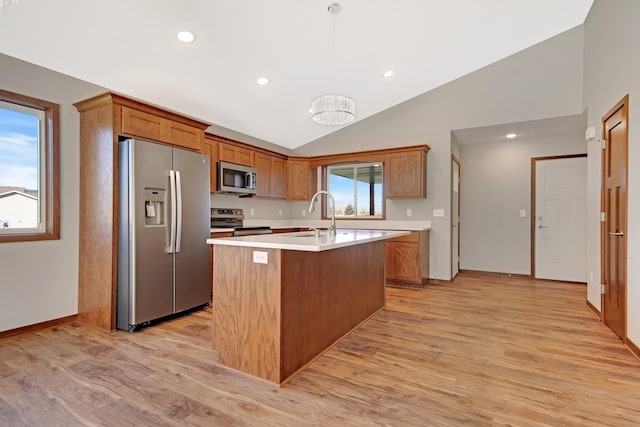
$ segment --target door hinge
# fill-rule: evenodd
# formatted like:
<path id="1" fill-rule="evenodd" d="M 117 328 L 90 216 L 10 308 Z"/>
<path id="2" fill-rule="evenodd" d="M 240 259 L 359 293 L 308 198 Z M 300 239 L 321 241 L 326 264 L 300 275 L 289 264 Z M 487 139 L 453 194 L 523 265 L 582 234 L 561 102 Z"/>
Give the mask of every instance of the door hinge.
<path id="1" fill-rule="evenodd" d="M 603 139 L 599 142 L 601 142 L 601 149 L 604 150 L 606 149 L 606 141 L 607 143 L 606 139 Z"/>
<path id="2" fill-rule="evenodd" d="M 606 222 L 606 212 L 600 212 L 600 222 Z"/>
<path id="3" fill-rule="evenodd" d="M 600 287 L 600 294 L 605 294 L 606 290 L 606 286 L 605 284 L 601 284 Z"/>

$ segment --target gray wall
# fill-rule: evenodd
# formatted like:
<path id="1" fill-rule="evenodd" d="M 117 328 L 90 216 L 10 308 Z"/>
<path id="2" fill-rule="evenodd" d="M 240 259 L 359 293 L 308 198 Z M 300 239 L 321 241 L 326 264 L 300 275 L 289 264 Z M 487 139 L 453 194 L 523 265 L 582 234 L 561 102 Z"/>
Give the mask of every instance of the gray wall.
<path id="1" fill-rule="evenodd" d="M 531 249 L 530 227 L 531 215 L 531 168 L 530 164 L 531 158 L 557 155 L 586 153 L 587 146 L 584 140 L 584 134 L 582 130 L 568 135 L 531 139 L 462 145 L 461 150 L 461 222 L 460 226 L 461 240 L 461 269 L 531 275 L 530 261 Z M 523 219 L 519 215 L 520 210 L 526 210 L 527 216 Z"/>
<path id="2" fill-rule="evenodd" d="M 430 275 L 436 279 L 450 279 L 450 180 L 451 158 L 451 130 L 579 114 L 582 108 L 583 28 L 580 26 L 461 78 L 299 148 L 296 152 L 301 155 L 314 155 L 423 144 L 431 146 L 428 158 L 428 196 L 427 200 L 394 201 L 388 212 L 388 219 L 402 219 L 406 208 L 413 208 L 413 220 L 432 220 L 430 263 Z M 446 216 L 433 218 L 432 213 L 435 208 L 445 209 Z"/>
<path id="3" fill-rule="evenodd" d="M 640 345 L 640 254 L 640 133 L 640 108 L 636 108 L 640 97 L 640 48 L 638 44 L 640 37 L 640 0 L 596 0 L 585 22 L 584 92 L 584 104 L 588 112 L 588 126 L 595 126 L 599 136 L 602 118 L 626 93 L 630 96 L 629 123 L 628 218 L 627 243 L 628 247 L 627 294 L 627 335 L 636 345 Z M 589 180 L 588 259 L 589 271 L 594 273 L 595 280 L 588 284 L 588 301 L 600 309 L 599 281 L 600 273 L 600 247 L 599 224 L 601 170 L 599 145 L 593 141 L 589 146 Z"/>
<path id="4" fill-rule="evenodd" d="M 78 276 L 79 142 L 79 115 L 71 103 L 105 92 L 105 89 L 0 54 L 0 88 L 14 92 L 60 104 L 60 133 L 61 227 L 61 239 L 52 241 L 8 243 L 0 243 L 0 331 L 6 330 L 67 316 L 77 314 Z"/>

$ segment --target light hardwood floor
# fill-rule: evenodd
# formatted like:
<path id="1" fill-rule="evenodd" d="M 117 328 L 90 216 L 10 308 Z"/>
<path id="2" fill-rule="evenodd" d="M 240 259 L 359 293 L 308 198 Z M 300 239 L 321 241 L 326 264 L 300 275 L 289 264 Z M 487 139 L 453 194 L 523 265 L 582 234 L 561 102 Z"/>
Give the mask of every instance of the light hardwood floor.
<path id="1" fill-rule="evenodd" d="M 211 313 L 208 309 L 134 333 L 120 332 L 109 334 L 81 325 L 67 325 L 0 341 L 0 426 L 63 426 L 86 425 L 131 426 L 299 426 L 304 425 L 337 426 L 387 425 L 404 426 L 514 425 L 519 426 L 611 426 L 640 425 L 640 362 L 624 348 L 616 336 L 587 309 L 583 285 L 464 275 L 459 276 L 452 284 L 430 286 L 421 290 L 388 288 L 387 307 L 282 388 L 214 364 L 217 355 L 211 348 Z"/>

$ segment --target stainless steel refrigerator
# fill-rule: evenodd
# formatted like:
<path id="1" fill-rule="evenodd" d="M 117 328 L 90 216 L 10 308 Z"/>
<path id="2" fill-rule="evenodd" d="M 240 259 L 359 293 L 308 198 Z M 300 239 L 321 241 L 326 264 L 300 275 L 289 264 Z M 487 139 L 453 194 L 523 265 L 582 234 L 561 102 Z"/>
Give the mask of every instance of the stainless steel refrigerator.
<path id="1" fill-rule="evenodd" d="M 129 139 L 119 142 L 118 276 L 117 293 L 117 329 L 133 330 L 151 321 L 196 307 L 210 302 L 212 286 L 210 280 L 210 250 L 206 242 L 210 232 L 210 160 L 208 156 L 172 147 L 140 140 Z"/>

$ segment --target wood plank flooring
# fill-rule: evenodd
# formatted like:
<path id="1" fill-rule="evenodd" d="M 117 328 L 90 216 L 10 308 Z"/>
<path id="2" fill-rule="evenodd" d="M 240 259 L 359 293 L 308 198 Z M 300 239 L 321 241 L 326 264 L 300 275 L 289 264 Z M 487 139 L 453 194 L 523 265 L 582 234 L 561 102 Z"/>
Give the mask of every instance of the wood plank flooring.
<path id="1" fill-rule="evenodd" d="M 81 325 L 70 324 L 0 341 L 0 426 L 338 426 L 486 426 L 640 426 L 640 363 L 605 325 L 596 320 L 585 304 L 584 285 L 465 275 L 446 285 L 431 285 L 424 289 L 387 289 L 387 307 L 282 388 L 214 364 L 218 355 L 211 349 L 211 315 L 210 308 L 133 333 L 119 331 L 111 334 Z"/>

